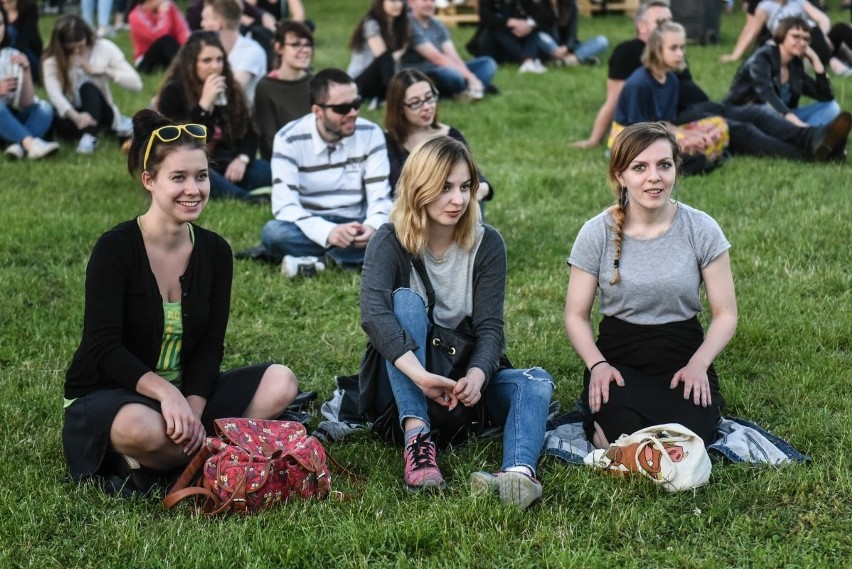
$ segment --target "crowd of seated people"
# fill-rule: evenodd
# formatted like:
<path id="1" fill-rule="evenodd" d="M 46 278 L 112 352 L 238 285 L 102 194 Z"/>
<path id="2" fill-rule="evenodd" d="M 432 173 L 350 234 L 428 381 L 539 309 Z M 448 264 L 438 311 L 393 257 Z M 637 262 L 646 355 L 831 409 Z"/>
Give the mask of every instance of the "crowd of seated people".
<path id="1" fill-rule="evenodd" d="M 126 143 L 132 134 L 131 109 L 121 109 L 112 90 L 141 91 L 143 79 L 163 70 L 166 75 L 150 105 L 174 120 L 191 120 L 210 126 L 213 158 L 211 195 L 268 203 L 272 185 L 271 164 L 276 133 L 312 111 L 317 102 L 311 99 L 316 24 L 308 18 L 301 0 L 193 0 L 184 13 L 173 0 L 132 0 L 115 6 L 127 19 L 132 52 L 126 55 L 110 38 L 107 8 L 113 2 L 86 0 L 83 17 L 68 14 L 57 18 L 45 43 L 38 33 L 38 6 L 31 0 L 3 0 L 5 60 L 0 58 L 0 95 L 6 123 L 20 125 L 3 137 L 9 157 L 43 157 L 61 150 L 52 138 L 75 140 L 78 154 L 92 154 L 106 135 Z M 706 154 L 711 162 L 738 153 L 775 156 L 801 160 L 844 159 L 850 119 L 835 100 L 829 73 L 847 76 L 852 30 L 847 23 L 831 23 L 826 14 L 806 0 L 767 0 L 743 2 L 748 21 L 731 53 L 721 57 L 725 61 L 743 60 L 723 101 L 713 102 L 690 75 L 684 45 L 676 61 L 655 56 L 647 43 L 656 29 L 672 19 L 669 0 L 643 0 L 634 15 L 635 38 L 616 45 L 609 57 L 605 97 L 588 137 L 573 146 L 590 147 L 612 140 L 621 128 L 638 121 L 669 120 L 683 145 L 684 173 L 711 170 L 694 165 L 697 154 Z M 466 47 L 476 57 L 466 61 L 432 0 L 372 0 L 351 30 L 348 72 L 360 95 L 352 109 L 367 101 L 371 110 L 387 103 L 391 83 L 402 72 L 418 71 L 434 97 L 420 106 L 436 112 L 420 127 L 418 109 L 410 108 L 405 91 L 392 96 L 395 117 L 386 116 L 392 189 L 405 155 L 412 151 L 422 133 L 461 134 L 437 121 L 437 99 L 476 100 L 499 92 L 493 81 L 498 64 L 517 65 L 520 72 L 545 73 L 548 63 L 565 67 L 599 62 L 609 43 L 603 35 L 582 38 L 576 0 L 485 0 L 478 2 L 478 25 Z M 33 85 L 12 76 L 26 69 Z M 34 91 L 43 83 L 47 101 L 40 101 Z M 493 194 L 486 179 L 481 198 Z M 768 37 L 748 55 L 749 46 Z M 803 95 L 817 100 L 800 104 Z"/>

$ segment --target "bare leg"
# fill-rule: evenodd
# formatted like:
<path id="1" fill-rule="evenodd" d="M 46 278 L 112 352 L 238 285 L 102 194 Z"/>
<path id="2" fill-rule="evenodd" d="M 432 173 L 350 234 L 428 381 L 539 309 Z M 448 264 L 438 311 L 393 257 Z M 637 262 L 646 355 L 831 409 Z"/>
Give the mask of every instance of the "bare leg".
<path id="1" fill-rule="evenodd" d="M 274 419 L 280 416 L 294 400 L 298 392 L 298 380 L 288 367 L 278 364 L 272 364 L 265 372 L 255 394 L 244 413 L 245 418 Z"/>
<path id="2" fill-rule="evenodd" d="M 190 457 L 184 454 L 182 446 L 176 444 L 164 434 L 166 426 L 161 414 L 145 405 L 131 403 L 121 407 L 112 424 L 110 432 L 110 446 L 115 452 L 132 457 L 145 467 L 158 470 L 168 470 L 187 463 Z"/>
<path id="3" fill-rule="evenodd" d="M 597 422 L 594 422 L 595 433 L 594 433 L 592 441 L 595 447 L 601 449 L 608 448 L 610 444 L 605 435 L 602 429 Z"/>

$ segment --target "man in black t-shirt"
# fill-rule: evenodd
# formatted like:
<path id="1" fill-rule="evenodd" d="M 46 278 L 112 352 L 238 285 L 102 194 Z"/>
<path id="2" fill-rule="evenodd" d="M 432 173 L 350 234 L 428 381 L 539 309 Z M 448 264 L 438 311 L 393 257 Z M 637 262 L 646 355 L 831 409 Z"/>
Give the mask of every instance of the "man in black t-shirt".
<path id="1" fill-rule="evenodd" d="M 576 147 L 586 148 L 599 145 L 609 131 L 617 103 L 625 81 L 635 69 L 641 66 L 641 56 L 649 35 L 658 24 L 673 19 L 667 0 L 652 0 L 641 4 L 634 18 L 636 38 L 620 43 L 613 51 L 609 61 L 609 69 L 606 90 L 606 99 L 598 111 L 591 133 L 587 139 L 572 143 Z"/>

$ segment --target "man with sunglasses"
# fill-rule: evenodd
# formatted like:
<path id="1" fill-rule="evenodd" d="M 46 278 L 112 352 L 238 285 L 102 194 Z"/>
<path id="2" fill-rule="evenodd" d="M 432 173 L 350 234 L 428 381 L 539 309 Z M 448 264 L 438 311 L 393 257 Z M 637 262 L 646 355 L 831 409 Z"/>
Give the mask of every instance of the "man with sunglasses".
<path id="1" fill-rule="evenodd" d="M 284 257 L 284 267 L 289 266 L 287 257 L 327 257 L 343 268 L 358 268 L 363 262 L 365 248 L 378 227 L 387 222 L 391 203 L 388 179 L 389 167 L 384 135 L 379 126 L 357 116 L 361 102 L 354 80 L 340 69 L 326 69 L 316 74 L 310 82 L 311 100 L 311 113 L 286 125 L 275 136 L 271 163 L 273 180 L 272 211 L 274 218 L 265 225 L 261 234 L 262 247 L 266 256 Z"/>

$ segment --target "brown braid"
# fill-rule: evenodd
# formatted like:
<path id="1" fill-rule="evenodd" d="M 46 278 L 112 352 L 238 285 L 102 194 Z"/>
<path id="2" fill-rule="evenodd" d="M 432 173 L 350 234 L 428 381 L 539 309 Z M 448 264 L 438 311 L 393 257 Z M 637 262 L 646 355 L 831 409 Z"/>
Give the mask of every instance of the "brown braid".
<path id="1" fill-rule="evenodd" d="M 613 263 L 613 278 L 610 282 L 610 285 L 616 285 L 620 280 L 619 267 L 622 249 L 623 227 L 625 220 L 625 209 L 620 198 L 611 209 L 610 212 L 615 221 L 615 225 L 614 229 L 615 233 L 614 241 L 615 245 L 615 257 Z"/>
<path id="2" fill-rule="evenodd" d="M 623 227 L 626 219 L 627 211 L 627 191 L 619 179 L 620 175 L 628 168 L 633 159 L 655 141 L 662 139 L 667 140 L 672 149 L 672 155 L 676 170 L 680 170 L 682 160 L 678 143 L 665 122 L 647 122 L 631 125 L 626 128 L 616 137 L 611 152 L 608 171 L 610 187 L 615 199 L 615 204 L 610 208 L 610 212 L 615 222 L 614 230 L 616 234 L 614 240 L 616 251 L 613 265 L 614 273 L 611 285 L 617 284 L 620 280 L 619 267 L 622 250 Z"/>

